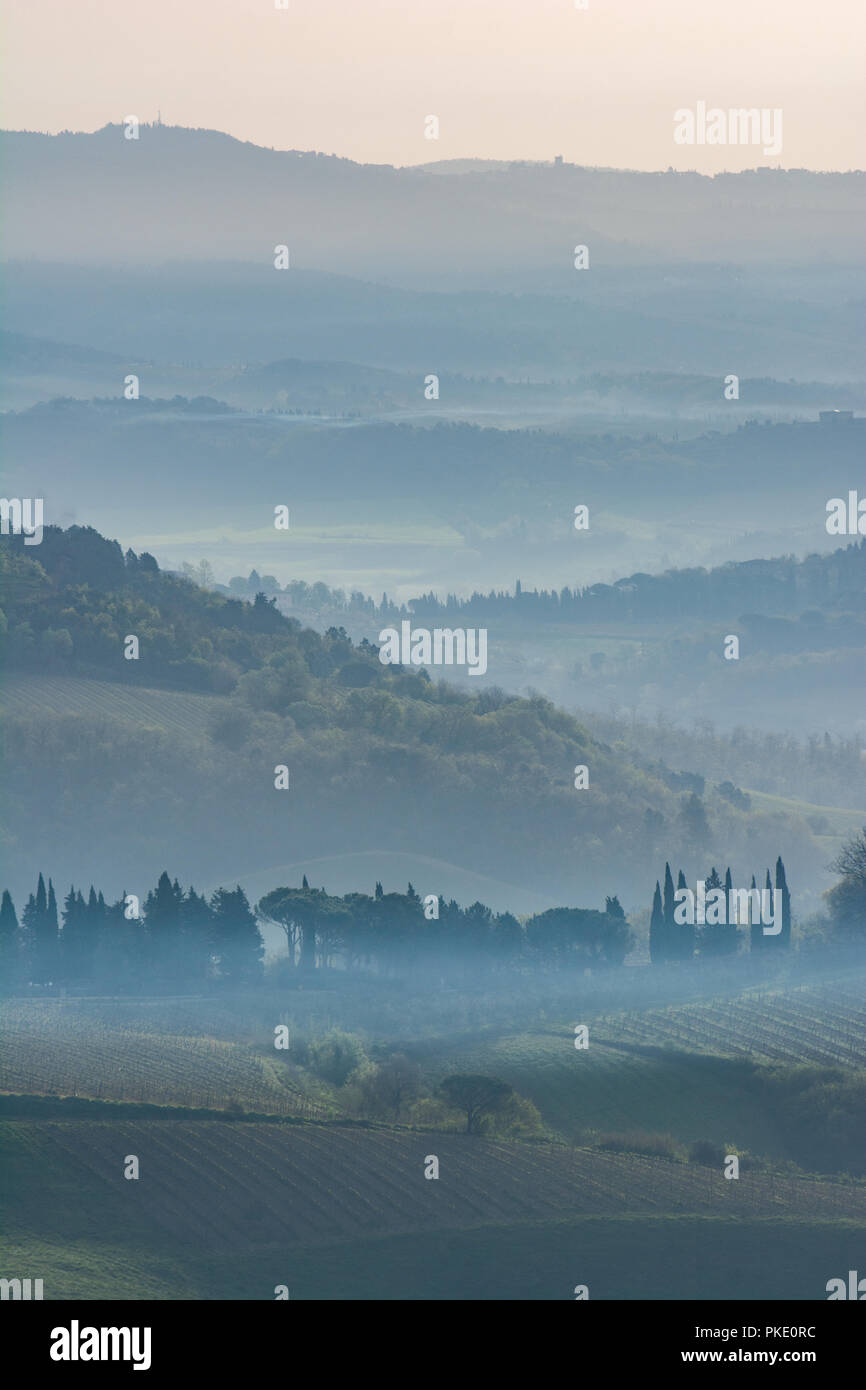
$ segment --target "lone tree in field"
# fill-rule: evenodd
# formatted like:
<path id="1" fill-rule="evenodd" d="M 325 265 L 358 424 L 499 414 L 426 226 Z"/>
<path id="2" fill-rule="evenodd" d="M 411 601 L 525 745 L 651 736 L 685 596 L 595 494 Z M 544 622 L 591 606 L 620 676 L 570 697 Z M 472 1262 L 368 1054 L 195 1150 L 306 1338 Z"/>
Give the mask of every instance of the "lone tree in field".
<path id="1" fill-rule="evenodd" d="M 482 1118 L 499 1112 L 506 1106 L 514 1093 L 511 1086 L 497 1079 L 481 1075 L 469 1074 L 455 1074 L 444 1079 L 439 1086 L 439 1093 L 447 1104 L 466 1113 L 466 1133 L 472 1133 Z"/>

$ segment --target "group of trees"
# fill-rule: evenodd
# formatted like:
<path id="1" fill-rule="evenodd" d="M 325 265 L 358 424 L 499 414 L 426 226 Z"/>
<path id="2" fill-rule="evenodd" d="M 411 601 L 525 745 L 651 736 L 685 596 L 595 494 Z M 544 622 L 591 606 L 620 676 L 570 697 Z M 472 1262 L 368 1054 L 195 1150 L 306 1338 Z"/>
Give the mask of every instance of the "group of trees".
<path id="1" fill-rule="evenodd" d="M 705 957 L 729 956 L 738 952 L 744 935 L 738 928 L 747 927 L 749 948 L 752 952 L 787 949 L 791 942 L 791 901 L 783 862 L 780 856 L 776 861 L 774 885 L 767 868 L 763 897 L 753 895 L 759 893 L 756 877 L 752 875 L 748 901 L 732 900 L 734 885 L 729 866 L 722 880 L 714 866 L 704 882 L 706 909 L 704 922 L 698 921 L 694 910 L 688 914 L 684 911 L 683 891 L 689 889 L 696 895 L 698 885 L 688 885 L 683 870 L 679 871 L 675 888 L 670 863 L 665 864 L 664 887 L 656 880 L 650 923 L 650 957 L 653 965 L 692 959 L 695 954 Z M 780 926 L 778 933 L 766 934 L 761 916 L 762 904 L 773 916 L 772 927 Z"/>
<path id="2" fill-rule="evenodd" d="M 242 988 L 262 980 L 264 948 L 259 923 L 277 925 L 285 933 L 288 951 L 279 969 L 299 978 L 330 968 L 398 975 L 413 968 L 472 978 L 502 969 L 604 969 L 622 966 L 634 940 L 618 897 L 606 897 L 605 910 L 556 907 L 519 921 L 510 911 L 497 913 L 478 901 L 464 909 L 455 900 L 432 894 L 421 897 L 410 882 L 405 893 L 386 893 L 378 882 L 372 895 L 355 892 L 336 897 L 303 881 L 300 888 L 276 888 L 251 907 L 243 888 L 218 888 L 209 899 L 163 873 L 141 906 L 125 892 L 112 904 L 91 886 L 87 896 L 71 886 L 60 908 L 52 880 L 41 875 L 19 918 L 8 889 L 0 901 L 0 984 L 7 992 L 29 984 L 80 987 L 111 991 L 200 989 L 208 983 Z M 782 857 L 776 861 L 774 882 L 767 869 L 763 889 L 778 932 L 766 934 L 757 898 L 732 900 L 733 884 L 729 867 L 722 878 L 714 867 L 704 882 L 705 921 L 683 921 L 681 892 L 691 887 L 680 869 L 675 887 L 671 865 L 666 862 L 663 883 L 656 881 L 650 924 L 650 957 L 653 964 L 733 955 L 747 936 L 751 952 L 778 952 L 791 946 L 791 898 Z M 843 848 L 831 866 L 842 878 L 827 895 L 832 927 L 841 940 L 864 940 L 866 924 L 866 827 Z M 753 874 L 749 893 L 760 892 Z"/>
<path id="3" fill-rule="evenodd" d="M 317 697 L 323 683 L 332 679 L 338 688 L 361 688 L 373 684 L 408 696 L 422 694 L 431 683 L 426 672 L 378 662 L 378 649 L 366 640 L 354 645 L 342 628 L 333 627 L 324 636 L 283 615 L 262 590 L 241 598 L 226 597 L 201 586 L 210 575 L 207 562 L 181 576 L 161 570 L 151 554 L 126 551 L 91 527 L 47 525 L 39 547 L 27 547 L 23 534 L 0 535 L 0 652 L 7 670 L 85 676 L 139 684 L 227 694 L 237 690 L 253 707 L 284 709 L 287 703 Z M 126 636 L 138 637 L 139 658 L 125 660 Z"/>
<path id="4" fill-rule="evenodd" d="M 398 1051 L 376 1062 L 369 1056 L 363 1038 L 334 1027 L 313 1041 L 295 1035 L 284 1054 L 287 1060 L 310 1071 L 339 1091 L 338 1102 L 343 1112 L 397 1123 L 403 1119 L 429 1127 L 450 1126 L 455 1110 L 462 1116 L 466 1132 L 520 1135 L 539 1134 L 542 1128 L 541 1116 L 533 1103 L 499 1078 L 473 1073 L 459 1073 L 446 1076 L 431 1089 L 417 1061 Z"/>
<path id="5" fill-rule="evenodd" d="M 691 616 L 703 620 L 732 613 L 792 615 L 813 610 L 802 620 L 814 641 L 816 627 L 824 621 L 817 609 L 827 607 L 863 613 L 866 582 L 866 539 L 827 554 L 734 562 L 709 570 L 703 568 L 673 569 L 659 575 L 636 573 L 609 584 L 599 583 L 582 589 L 526 590 L 517 582 L 513 593 L 505 591 L 476 592 L 464 599 L 452 594 L 442 601 L 432 592 L 411 600 L 409 616 L 420 622 L 468 623 L 497 616 L 501 624 L 516 619 L 558 620 L 573 623 L 621 620 L 654 622 Z M 756 618 L 752 621 L 785 628 L 784 619 Z"/>
<path id="6" fill-rule="evenodd" d="M 385 893 L 378 883 L 372 896 L 357 892 L 334 898 L 322 889 L 310 889 L 305 879 L 301 889 L 279 888 L 264 896 L 256 908 L 262 917 L 281 926 L 287 937 L 289 969 L 304 970 L 339 962 L 349 970 L 374 967 L 385 972 L 429 965 L 442 972 L 511 967 L 519 965 L 609 967 L 622 965 L 633 939 L 617 897 L 607 897 L 605 911 L 562 907 L 534 915 L 522 924 L 510 912 L 496 913 L 479 901 L 464 909 L 455 901 L 431 894 L 422 899 L 410 882 L 405 893 Z"/>
<path id="7" fill-rule="evenodd" d="M 864 612 L 863 594 L 866 583 L 866 540 L 861 540 L 828 554 L 733 562 L 711 569 L 673 569 L 659 575 L 636 573 L 610 584 L 599 583 L 585 588 L 525 589 L 518 579 L 513 592 L 504 590 L 476 591 L 464 598 L 451 593 L 443 598 L 430 591 L 398 606 L 384 594 L 380 603 L 358 591 L 346 592 L 323 584 L 292 581 L 283 588 L 275 577 L 252 571 L 248 577 L 233 577 L 227 590 L 242 597 L 264 590 L 268 594 L 286 594 L 293 609 L 315 612 L 340 612 L 388 624 L 405 617 L 420 623 L 456 625 L 497 619 L 499 627 L 527 619 L 570 622 L 626 621 L 721 617 L 732 612 L 794 614 L 811 609 L 804 622 L 804 635 L 814 642 L 822 617 L 816 610 L 828 606 Z M 788 629 L 783 620 L 753 617 L 753 622 L 767 624 L 767 641 L 774 621 L 781 634 Z"/>
<path id="8" fill-rule="evenodd" d="M 863 763 L 866 758 L 866 733 L 811 735 L 801 740 L 792 734 L 737 727 L 729 732 L 718 728 L 709 718 L 696 719 L 691 728 L 686 728 L 661 710 L 653 719 L 615 710 L 604 713 L 592 711 L 591 719 L 594 736 L 611 744 L 619 743 L 628 748 L 638 765 L 655 774 L 671 789 L 684 788 L 703 796 L 708 782 L 716 784 L 716 793 L 737 809 L 749 811 L 751 798 L 741 787 L 779 796 L 801 799 L 807 783 L 812 806 L 866 806 Z M 830 821 L 816 809 L 804 819 L 818 836 L 830 833 Z M 672 771 L 672 767 L 685 768 L 701 766 L 704 775 Z"/>
<path id="9" fill-rule="evenodd" d="M 373 895 L 350 893 L 340 899 L 303 881 L 302 888 L 273 890 L 253 910 L 242 888 L 220 888 L 208 899 L 163 873 L 140 907 L 127 893 L 111 904 L 91 886 L 87 896 L 71 887 L 59 909 L 53 883 L 40 874 L 35 894 L 30 895 L 19 919 L 8 889 L 0 902 L 0 967 L 5 990 L 27 985 L 64 986 L 108 991 L 201 989 L 208 983 L 241 988 L 261 980 L 264 950 L 258 922 L 278 924 L 285 933 L 289 952 L 281 968 L 300 974 L 331 968 L 397 973 L 412 968 L 432 967 L 444 974 L 533 964 L 544 967 L 608 967 L 621 965 L 632 940 L 619 900 L 608 897 L 605 912 L 575 908 L 550 909 L 521 924 L 510 912 L 496 913 L 478 901 L 466 909 L 433 894 L 423 900 L 410 884 L 405 894 L 384 892 L 378 883 Z"/>
<path id="10" fill-rule="evenodd" d="M 226 693 L 234 688 L 241 673 L 261 665 L 299 625 L 279 614 L 263 594 L 253 605 L 210 593 L 186 580 L 162 572 L 151 555 L 123 549 L 91 528 L 46 526 L 39 547 L 26 548 L 23 535 L 4 535 L 0 544 L 0 578 L 3 590 L 2 652 L 7 669 L 86 675 Z M 130 633 L 139 639 L 140 659 L 124 660 L 124 641 Z"/>
<path id="11" fill-rule="evenodd" d="M 139 913 L 135 900 L 125 893 L 111 904 L 92 885 L 87 896 L 71 886 L 59 910 L 53 883 L 40 873 L 35 894 L 29 895 L 19 920 L 9 891 L 3 891 L 0 911 L 0 981 L 6 991 L 25 985 L 64 986 L 121 992 L 147 986 L 154 989 L 200 988 L 209 980 L 229 986 L 243 986 L 260 978 L 264 950 L 255 916 L 242 889 L 218 889 L 209 900 L 190 887 L 186 892 L 164 872 Z"/>

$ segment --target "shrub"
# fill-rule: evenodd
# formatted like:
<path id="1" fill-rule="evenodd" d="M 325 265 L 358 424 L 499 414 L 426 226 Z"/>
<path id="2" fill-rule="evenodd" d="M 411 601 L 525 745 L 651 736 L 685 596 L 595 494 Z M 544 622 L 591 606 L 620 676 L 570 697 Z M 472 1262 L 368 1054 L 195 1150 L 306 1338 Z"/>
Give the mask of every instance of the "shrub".
<path id="1" fill-rule="evenodd" d="M 681 1153 L 680 1146 L 675 1138 L 668 1134 L 660 1134 L 641 1131 L 630 1131 L 623 1133 L 612 1133 L 602 1134 L 596 1144 L 597 1148 L 603 1151 L 633 1153 L 673 1160 L 679 1160 Z"/>
<path id="2" fill-rule="evenodd" d="M 710 1167 L 723 1167 L 726 1153 L 726 1149 L 713 1141 L 704 1139 L 693 1142 L 689 1151 L 689 1163 Z"/>
<path id="3" fill-rule="evenodd" d="M 506 1102 L 501 1111 L 483 1118 L 478 1127 L 478 1132 L 505 1137 L 536 1137 L 544 1132 L 544 1125 L 540 1112 L 531 1100 L 514 1092 Z"/>
<path id="4" fill-rule="evenodd" d="M 437 1097 L 424 1097 L 414 1102 L 408 1111 L 407 1118 L 410 1124 L 423 1128 L 429 1128 L 443 1130 L 455 1130 L 463 1127 L 460 1119 L 456 1116 L 454 1110 Z"/>
<path id="5" fill-rule="evenodd" d="M 335 1086 L 343 1086 L 352 1074 L 362 1068 L 368 1060 L 364 1044 L 359 1037 L 336 1028 L 309 1044 L 309 1063 L 315 1073 Z"/>

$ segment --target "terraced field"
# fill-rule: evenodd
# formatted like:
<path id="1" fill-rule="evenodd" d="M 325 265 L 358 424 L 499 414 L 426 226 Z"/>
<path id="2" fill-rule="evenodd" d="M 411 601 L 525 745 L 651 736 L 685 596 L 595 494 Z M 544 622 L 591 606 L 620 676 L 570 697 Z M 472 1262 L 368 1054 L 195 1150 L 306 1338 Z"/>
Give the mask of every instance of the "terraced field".
<path id="1" fill-rule="evenodd" d="M 202 738 L 215 708 L 219 708 L 224 696 L 145 688 L 75 677 L 31 677 L 14 675 L 5 677 L 0 688 L 0 709 L 13 714 L 29 714 L 39 712 L 62 715 L 80 713 L 115 717 L 141 727 L 152 727 L 178 732 L 193 738 Z"/>
<path id="2" fill-rule="evenodd" d="M 234 1100 L 248 1109 L 274 1114 L 319 1117 L 329 1113 L 294 1084 L 284 1066 L 254 1052 L 247 1044 L 210 1037 L 139 1031 L 82 1015 L 54 1002 L 38 1003 L 7 1001 L 0 1012 L 0 1091 L 121 1100 L 221 1109 Z"/>
<path id="3" fill-rule="evenodd" d="M 0 1127 L 0 1164 L 3 1174 L 0 1259 L 5 1270 L 39 1271 L 47 1298 L 273 1298 L 276 1284 L 290 1285 L 292 1299 L 450 1298 L 567 1298 L 578 1280 L 590 1284 L 592 1298 L 821 1298 L 827 1278 L 855 1265 L 866 1220 L 866 1185 L 749 1172 L 727 1182 L 718 1170 L 598 1151 L 339 1125 L 173 1120 L 5 1120 Z M 425 1180 L 424 1165 L 432 1152 L 439 1158 L 439 1180 Z M 123 1167 L 133 1153 L 140 1162 L 138 1181 L 125 1180 Z"/>
<path id="4" fill-rule="evenodd" d="M 163 1231 L 165 1238 L 201 1252 L 225 1254 L 273 1244 L 308 1245 L 410 1231 L 430 1231 L 595 1216 L 690 1213 L 748 1219 L 776 1216 L 866 1221 L 866 1185 L 746 1172 L 737 1181 L 726 1181 L 720 1171 L 658 1159 L 521 1143 L 498 1143 L 464 1135 L 426 1134 L 373 1128 L 243 1122 L 113 1120 L 5 1121 L 2 1145 L 14 1222 L 27 1224 L 31 1234 L 85 1237 L 103 1229 Z M 134 1154 L 139 1158 L 140 1179 L 128 1182 L 122 1175 L 125 1158 Z M 439 1158 L 439 1179 L 424 1178 L 425 1159 L 432 1153 Z"/>
<path id="5" fill-rule="evenodd" d="M 781 991 L 750 991 L 739 998 L 610 1016 L 597 1021 L 594 1031 L 600 1042 L 662 1046 L 779 1063 L 865 1067 L 866 1063 L 866 978 L 855 976 L 847 979 Z"/>

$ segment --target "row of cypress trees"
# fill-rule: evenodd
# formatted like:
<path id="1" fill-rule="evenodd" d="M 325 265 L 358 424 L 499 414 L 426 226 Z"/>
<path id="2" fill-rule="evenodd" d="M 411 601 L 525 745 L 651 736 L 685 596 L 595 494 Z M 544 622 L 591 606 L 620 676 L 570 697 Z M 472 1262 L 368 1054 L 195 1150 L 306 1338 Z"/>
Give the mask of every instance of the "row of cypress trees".
<path id="1" fill-rule="evenodd" d="M 740 926 L 748 927 L 749 950 L 753 952 L 776 951 L 790 947 L 791 937 L 791 901 L 783 860 L 778 856 L 775 869 L 775 884 L 771 882 L 770 869 L 765 870 L 765 890 L 775 890 L 775 910 L 781 913 L 781 931 L 775 935 L 765 934 L 762 922 L 750 911 L 748 922 L 739 923 L 727 921 L 711 922 L 700 925 L 680 924 L 675 918 L 676 901 L 675 892 L 688 887 L 683 870 L 679 871 L 675 888 L 670 864 L 665 862 L 664 887 L 656 880 L 650 923 L 650 957 L 653 964 L 664 964 L 674 961 L 691 959 L 696 953 L 703 956 L 725 956 L 737 953 L 745 934 L 739 930 Z M 726 904 L 733 885 L 731 870 L 727 867 L 723 881 L 714 867 L 705 881 L 706 893 L 719 889 L 724 891 Z M 750 890 L 757 890 L 756 878 L 752 874 Z"/>
<path id="2" fill-rule="evenodd" d="M 121 991 L 135 982 L 200 985 L 206 978 L 241 984 L 254 981 L 261 973 L 264 950 L 255 917 L 242 888 L 218 889 L 209 900 L 191 888 L 185 891 L 163 871 L 139 914 L 126 893 L 111 904 L 91 886 L 87 896 L 71 886 L 59 911 L 53 883 L 40 873 L 35 893 L 29 895 L 19 921 L 9 890 L 4 891 L 0 903 L 0 979 L 5 990 L 20 984 L 59 985 L 110 984 Z"/>

